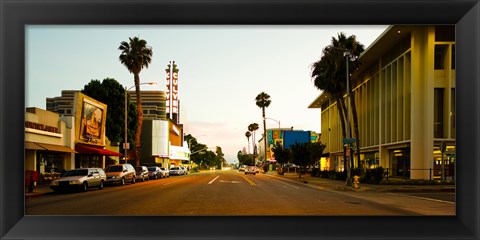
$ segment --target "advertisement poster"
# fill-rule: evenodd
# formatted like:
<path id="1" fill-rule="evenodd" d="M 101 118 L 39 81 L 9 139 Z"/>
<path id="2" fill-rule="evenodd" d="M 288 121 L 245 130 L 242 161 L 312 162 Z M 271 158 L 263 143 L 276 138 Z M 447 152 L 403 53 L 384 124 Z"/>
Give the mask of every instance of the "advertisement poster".
<path id="1" fill-rule="evenodd" d="M 100 102 L 81 93 L 77 93 L 75 97 L 76 115 L 76 124 L 78 131 L 76 131 L 76 143 L 85 143 L 104 146 L 105 125 L 106 115 L 107 106 Z"/>

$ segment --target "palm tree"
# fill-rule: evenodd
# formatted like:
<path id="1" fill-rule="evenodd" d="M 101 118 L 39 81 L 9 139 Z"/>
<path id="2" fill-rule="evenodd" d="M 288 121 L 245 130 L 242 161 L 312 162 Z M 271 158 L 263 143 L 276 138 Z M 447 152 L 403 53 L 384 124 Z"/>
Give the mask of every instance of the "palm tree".
<path id="1" fill-rule="evenodd" d="M 247 144 L 248 148 L 248 153 L 250 153 L 250 146 L 249 139 L 251 136 L 252 135 L 250 131 L 247 131 L 245 134 L 246 138 L 247 136 L 248 146 Z"/>
<path id="2" fill-rule="evenodd" d="M 138 118 L 136 134 L 135 149 L 135 157 L 136 155 L 135 163 L 136 167 L 140 165 L 140 142 L 142 126 L 143 116 L 142 111 L 142 107 L 140 93 L 140 79 L 139 75 L 141 71 L 144 67 L 147 68 L 150 63 L 152 59 L 153 52 L 151 47 L 147 46 L 147 42 L 145 40 L 136 37 L 132 38 L 129 38 L 129 42 L 122 41 L 118 49 L 122 51 L 119 57 L 120 62 L 134 75 L 134 81 L 136 94 L 137 108 Z"/>
<path id="3" fill-rule="evenodd" d="M 253 132 L 252 142 L 253 148 L 253 156 L 254 160 L 256 156 L 256 151 L 257 151 L 256 147 L 255 136 L 256 130 L 260 129 L 259 128 L 259 125 L 257 123 L 253 123 L 248 126 L 248 131 Z M 255 164 L 255 161 L 254 162 Z"/>
<path id="4" fill-rule="evenodd" d="M 355 36 L 353 35 L 347 38 L 344 33 L 338 34 L 338 39 L 332 38 L 332 43 L 323 49 L 323 55 L 320 60 L 312 64 L 312 71 L 311 76 L 314 80 L 314 84 L 317 88 L 326 92 L 336 101 L 341 123 L 343 139 L 346 137 L 345 117 L 347 112 L 343 97 L 346 92 L 346 63 L 343 53 L 348 50 L 353 56 L 358 57 L 364 50 L 363 45 L 357 42 Z M 355 138 L 359 139 L 358 124 L 358 120 L 356 112 L 354 97 L 350 89 L 349 97 L 353 115 L 355 134 Z M 355 61 L 351 64 L 349 64 L 349 73 L 353 72 L 359 65 L 358 61 Z M 359 141 L 357 141 L 357 159 L 359 159 Z M 344 165 L 345 172 L 347 169 L 347 163 L 345 160 Z M 344 146 L 344 159 L 346 159 L 346 149 Z M 353 84 L 349 83 L 351 86 L 355 86 Z M 351 165 L 353 166 L 353 161 Z"/>
<path id="5" fill-rule="evenodd" d="M 264 160 L 265 162 L 267 158 L 266 153 L 267 155 L 267 142 L 266 127 L 265 108 L 267 108 L 270 104 L 271 102 L 270 97 L 267 93 L 263 92 L 259 93 L 261 94 L 258 94 L 256 98 L 255 98 L 257 106 L 262 109 L 263 126 L 264 130 L 263 136 L 264 138 Z"/>
<path id="6" fill-rule="evenodd" d="M 338 34 L 338 39 L 332 38 L 332 43 L 333 47 L 340 49 L 344 49 L 348 50 L 354 60 L 355 59 L 364 51 L 364 46 L 356 40 L 356 36 L 354 35 L 347 37 L 342 33 Z M 354 135 L 357 140 L 356 143 L 357 166 L 360 166 L 360 142 L 358 126 L 358 117 L 356 109 L 355 98 L 353 93 L 352 95 L 352 87 L 350 87 L 348 95 L 350 99 L 350 105 L 353 119 L 354 127 Z M 346 58 L 349 62 L 348 66 L 349 70 L 348 71 L 350 74 L 356 70 L 360 64 L 359 62 L 355 60 L 351 63 L 349 57 Z M 344 78 L 343 82 L 346 82 L 346 66 L 340 72 L 340 74 L 343 74 Z M 356 82 L 354 78 L 349 77 L 350 86 L 355 86 Z M 344 66 L 347 63 L 344 59 Z M 353 157 L 352 160 L 352 166 L 354 166 L 353 163 Z"/>

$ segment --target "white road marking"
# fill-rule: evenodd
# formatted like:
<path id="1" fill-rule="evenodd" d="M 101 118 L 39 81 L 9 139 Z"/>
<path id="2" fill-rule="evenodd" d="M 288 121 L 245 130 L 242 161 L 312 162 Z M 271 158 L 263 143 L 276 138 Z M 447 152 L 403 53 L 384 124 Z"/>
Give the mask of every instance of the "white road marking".
<path id="1" fill-rule="evenodd" d="M 227 181 L 221 180 L 218 182 L 227 183 L 240 183 L 242 182 L 236 181 Z"/>
<path id="2" fill-rule="evenodd" d="M 219 178 L 219 174 L 218 176 L 208 183 L 208 184 L 212 184 L 215 180 Z"/>
<path id="3" fill-rule="evenodd" d="M 419 199 L 432 201 L 437 202 L 451 204 L 455 204 L 455 202 L 441 200 L 429 198 L 415 196 L 404 194 L 387 193 L 387 194 L 392 195 L 403 196 L 407 196 L 407 197 Z"/>

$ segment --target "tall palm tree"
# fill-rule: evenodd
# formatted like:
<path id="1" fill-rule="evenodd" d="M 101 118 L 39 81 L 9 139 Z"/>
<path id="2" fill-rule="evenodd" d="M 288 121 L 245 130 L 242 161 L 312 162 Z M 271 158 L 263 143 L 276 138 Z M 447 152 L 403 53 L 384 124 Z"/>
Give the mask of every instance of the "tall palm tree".
<path id="1" fill-rule="evenodd" d="M 262 109 L 263 126 L 264 130 L 264 135 L 263 133 L 264 139 L 264 161 L 266 161 L 267 157 L 267 141 L 266 128 L 265 109 L 266 108 L 271 104 L 270 96 L 266 93 L 264 92 L 260 92 L 262 93 L 258 94 L 256 98 L 255 98 L 257 106 Z"/>
<path id="2" fill-rule="evenodd" d="M 355 60 L 351 62 L 349 57 L 343 60 L 344 65 L 343 70 L 339 70 L 340 74 L 343 74 L 344 78 L 343 82 L 346 82 L 346 60 L 349 60 L 348 69 L 349 75 L 353 72 L 359 67 L 360 63 L 356 60 L 361 53 L 365 50 L 363 45 L 356 40 L 356 36 L 352 35 L 347 38 L 345 34 L 339 33 L 337 39 L 332 38 L 332 43 L 333 47 L 340 49 L 345 49 L 349 51 L 352 56 Z M 357 140 L 356 144 L 357 166 L 360 166 L 360 139 L 358 125 L 358 117 L 356 109 L 355 98 L 353 93 L 352 95 L 352 90 L 356 83 L 355 78 L 349 77 L 350 86 L 348 95 L 350 100 L 350 104 L 351 110 L 354 126 L 354 135 Z M 353 161 L 352 157 L 352 166 L 354 166 Z"/>
<path id="3" fill-rule="evenodd" d="M 349 51 L 354 57 L 358 57 L 364 50 L 363 45 L 356 41 L 356 37 L 353 35 L 347 38 L 344 33 L 339 33 L 337 39 L 333 36 L 331 44 L 326 47 L 322 50 L 323 55 L 320 60 L 312 64 L 312 71 L 311 76 L 314 80 L 314 84 L 317 88 L 326 92 L 336 101 L 341 123 L 343 136 L 345 139 L 346 135 L 345 117 L 347 113 L 347 108 L 344 102 L 343 97 L 346 92 L 346 63 L 344 55 L 344 51 Z M 359 139 L 358 124 L 358 118 L 356 112 L 354 97 L 350 90 L 349 96 L 354 122 L 355 138 Z M 349 65 L 349 73 L 352 73 L 359 65 L 358 60 Z M 359 141 L 357 141 L 357 159 L 360 159 L 359 148 Z M 347 170 L 347 162 L 344 160 L 344 169 Z M 354 86 L 351 77 L 350 79 L 349 85 Z M 346 159 L 346 149 L 344 146 L 344 159 Z M 351 165 L 353 166 L 353 161 Z"/>
<path id="4" fill-rule="evenodd" d="M 253 132 L 252 142 L 253 148 L 253 150 L 254 160 L 257 152 L 255 138 L 256 129 L 257 130 L 259 129 L 259 125 L 257 123 L 253 123 L 248 126 L 248 131 Z M 254 162 L 255 164 L 255 161 Z"/>
<path id="5" fill-rule="evenodd" d="M 148 67 L 152 59 L 153 52 L 151 47 L 147 46 L 147 42 L 145 40 L 135 37 L 133 38 L 129 38 L 129 42 L 122 41 L 118 49 L 121 51 L 121 55 L 119 57 L 120 62 L 134 75 L 134 80 L 136 96 L 138 117 L 135 146 L 135 157 L 136 155 L 135 163 L 136 167 L 140 165 L 140 142 L 143 118 L 143 114 L 140 93 L 140 79 L 139 75 L 142 69 Z"/>
<path id="6" fill-rule="evenodd" d="M 250 153 L 250 146 L 249 139 L 251 136 L 252 135 L 250 131 L 247 131 L 245 134 L 246 138 L 247 136 L 248 146 L 247 144 L 248 148 L 248 153 Z"/>

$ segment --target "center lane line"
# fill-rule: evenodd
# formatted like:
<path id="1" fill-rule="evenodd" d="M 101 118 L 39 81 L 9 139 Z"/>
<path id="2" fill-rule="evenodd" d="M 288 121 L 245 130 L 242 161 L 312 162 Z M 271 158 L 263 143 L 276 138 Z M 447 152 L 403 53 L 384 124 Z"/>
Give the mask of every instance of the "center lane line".
<path id="1" fill-rule="evenodd" d="M 216 177 L 207 184 L 212 184 L 215 180 L 219 178 L 219 175 L 216 176 L 218 177 Z"/>

